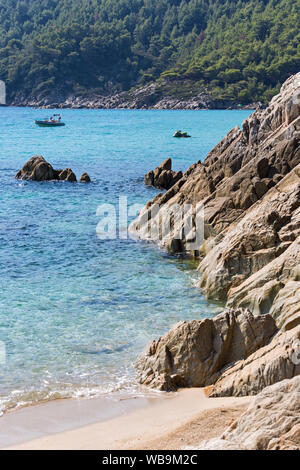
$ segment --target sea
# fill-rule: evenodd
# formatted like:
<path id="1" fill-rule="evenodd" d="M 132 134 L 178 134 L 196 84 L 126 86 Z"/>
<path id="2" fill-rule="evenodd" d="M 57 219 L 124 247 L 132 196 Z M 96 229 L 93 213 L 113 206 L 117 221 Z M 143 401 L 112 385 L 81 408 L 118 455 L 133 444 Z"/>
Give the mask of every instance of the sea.
<path id="1" fill-rule="evenodd" d="M 212 317 L 222 310 L 222 305 L 207 301 L 196 285 L 199 279 L 194 260 L 180 256 L 172 256 L 154 244 L 133 240 L 124 236 L 104 239 L 97 234 L 97 226 L 101 220 L 99 207 L 114 207 L 118 217 L 120 197 L 130 207 L 141 207 L 160 191 L 144 185 L 144 175 L 168 157 L 172 158 L 174 171 L 185 170 L 197 160 L 203 161 L 210 150 L 234 127 L 242 124 L 251 111 L 233 110 L 172 111 L 166 110 L 65 110 L 61 111 L 24 108 L 0 107 L 0 413 L 23 406 L 60 398 L 75 397 L 97 397 L 120 392 L 134 396 L 149 393 L 136 383 L 133 364 L 149 342 L 160 337 L 179 321 Z M 91 184 L 60 182 L 37 182 L 16 180 L 14 176 L 30 157 L 40 154 L 56 168 L 71 168 L 78 177 L 86 171 L 91 177 Z M 61 112 L 65 127 L 55 128 L 38 128 L 34 122 L 55 112 Z M 193 136 L 189 139 L 176 139 L 171 136 L 178 128 Z"/>

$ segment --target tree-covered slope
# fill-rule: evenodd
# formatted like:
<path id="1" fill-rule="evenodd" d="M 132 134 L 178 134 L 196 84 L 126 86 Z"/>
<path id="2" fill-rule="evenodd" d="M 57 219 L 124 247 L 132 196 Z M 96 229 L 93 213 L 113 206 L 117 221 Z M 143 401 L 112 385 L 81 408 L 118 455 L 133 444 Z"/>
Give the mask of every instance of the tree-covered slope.
<path id="1" fill-rule="evenodd" d="M 10 97 L 44 95 L 55 89 L 66 95 L 71 92 L 80 95 L 96 91 L 111 93 L 162 78 L 171 90 L 175 80 L 174 94 L 178 88 L 178 81 L 184 85 L 186 79 L 190 89 L 206 86 L 215 98 L 244 103 L 260 99 L 266 101 L 289 75 L 298 71 L 300 62 L 299 28 L 300 9 L 299 0 L 127 0 L 0 0 L 0 78 L 7 82 Z"/>

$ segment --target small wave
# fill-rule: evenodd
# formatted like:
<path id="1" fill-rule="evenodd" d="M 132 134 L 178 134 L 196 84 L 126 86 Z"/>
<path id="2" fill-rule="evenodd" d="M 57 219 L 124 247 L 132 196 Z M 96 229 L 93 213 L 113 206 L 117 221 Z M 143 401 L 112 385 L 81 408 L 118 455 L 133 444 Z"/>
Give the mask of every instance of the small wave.
<path id="1" fill-rule="evenodd" d="M 24 407 L 36 405 L 56 400 L 67 399 L 87 399 L 98 398 L 106 396 L 116 397 L 116 399 L 120 399 L 120 396 L 128 398 L 133 397 L 156 397 L 163 393 L 154 390 L 150 390 L 138 384 L 130 377 L 124 375 L 115 380 L 102 385 L 79 386 L 77 387 L 72 384 L 56 384 L 56 388 L 48 383 L 47 381 L 43 381 L 43 386 L 38 390 L 14 390 L 10 392 L 9 396 L 4 397 L 0 397 L 0 418 L 5 412 L 16 410 Z"/>

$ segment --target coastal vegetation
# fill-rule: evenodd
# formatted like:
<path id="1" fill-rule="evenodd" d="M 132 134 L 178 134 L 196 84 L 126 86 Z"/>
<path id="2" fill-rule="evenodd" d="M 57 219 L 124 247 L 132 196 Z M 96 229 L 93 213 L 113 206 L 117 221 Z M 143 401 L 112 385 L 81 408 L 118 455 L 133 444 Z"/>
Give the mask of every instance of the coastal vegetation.
<path id="1" fill-rule="evenodd" d="M 8 83 L 8 97 L 46 95 L 54 89 L 65 95 L 69 93 L 82 96 L 94 93 L 114 93 L 157 81 L 173 96 L 187 97 L 196 90 L 205 89 L 217 100 L 245 104 L 259 100 L 266 103 L 279 89 L 280 84 L 292 74 L 297 72 L 300 64 L 300 4 L 291 0 L 160 0 L 66 0 L 0 0 L 0 78 Z"/>

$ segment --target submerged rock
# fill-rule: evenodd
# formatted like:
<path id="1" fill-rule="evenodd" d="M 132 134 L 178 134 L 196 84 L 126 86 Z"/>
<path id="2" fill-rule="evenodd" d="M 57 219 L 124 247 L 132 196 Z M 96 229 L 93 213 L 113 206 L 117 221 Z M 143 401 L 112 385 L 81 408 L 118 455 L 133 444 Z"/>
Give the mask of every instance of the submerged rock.
<path id="1" fill-rule="evenodd" d="M 76 182 L 77 180 L 75 173 L 69 168 L 67 168 L 64 170 L 60 169 L 58 170 L 54 169 L 50 163 L 45 160 L 42 156 L 34 156 L 25 164 L 21 170 L 19 170 L 15 176 L 18 179 L 24 180 L 43 181 L 59 180 L 61 181 Z M 82 176 L 87 180 L 89 177 L 86 172 Z"/>
<path id="2" fill-rule="evenodd" d="M 193 387 L 201 387 L 213 384 L 221 374 L 224 368 L 241 359 L 245 359 L 258 349 L 267 344 L 277 330 L 274 320 L 268 315 L 255 317 L 247 310 L 240 309 L 236 310 L 230 309 L 214 318 L 188 322 L 182 322 L 175 326 L 163 337 L 149 345 L 145 353 L 141 355 L 136 365 L 139 383 L 163 390 L 173 390 L 180 386 Z"/>
<path id="3" fill-rule="evenodd" d="M 221 437 L 202 442 L 197 449 L 204 450 L 300 450 L 300 377 L 296 377 L 291 380 L 284 380 L 274 385 L 267 387 L 258 395 L 257 395 L 244 414 L 227 429 Z"/>
<path id="4" fill-rule="evenodd" d="M 158 188 L 165 189 L 169 189 L 177 183 L 183 176 L 181 171 L 175 172 L 171 170 L 172 162 L 171 158 L 168 158 L 158 167 L 154 170 L 149 171 L 145 176 L 144 180 L 145 184 L 153 186 Z"/>

